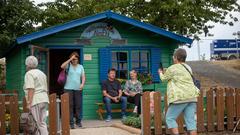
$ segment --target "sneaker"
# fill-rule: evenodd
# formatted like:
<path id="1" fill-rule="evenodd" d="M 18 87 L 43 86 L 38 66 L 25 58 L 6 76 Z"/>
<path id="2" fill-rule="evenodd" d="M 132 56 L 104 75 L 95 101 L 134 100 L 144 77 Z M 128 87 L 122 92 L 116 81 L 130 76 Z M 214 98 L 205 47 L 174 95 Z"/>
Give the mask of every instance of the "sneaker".
<path id="1" fill-rule="evenodd" d="M 133 112 L 133 113 L 137 113 L 138 112 L 137 108 L 138 110 L 137 106 L 135 106 Z"/>
<path id="2" fill-rule="evenodd" d="M 123 115 L 122 118 L 122 120 L 125 120 L 127 118 L 126 115 Z"/>
<path id="3" fill-rule="evenodd" d="M 74 125 L 70 125 L 71 130 L 72 129 L 75 129 Z"/>
<path id="4" fill-rule="evenodd" d="M 104 121 L 109 122 L 110 122 L 112 118 L 110 117 L 112 116 L 107 116 L 107 119 Z"/>
<path id="5" fill-rule="evenodd" d="M 81 122 L 76 124 L 78 127 L 82 127 L 82 123 Z"/>

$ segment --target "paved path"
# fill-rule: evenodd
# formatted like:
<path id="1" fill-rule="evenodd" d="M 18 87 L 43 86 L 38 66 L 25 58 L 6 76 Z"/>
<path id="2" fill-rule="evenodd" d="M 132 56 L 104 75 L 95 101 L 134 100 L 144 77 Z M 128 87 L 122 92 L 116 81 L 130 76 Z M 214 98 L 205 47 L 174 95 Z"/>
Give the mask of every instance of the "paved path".
<path id="1" fill-rule="evenodd" d="M 82 128 L 78 128 L 70 130 L 70 134 L 73 135 L 134 135 L 124 130 L 118 128 L 110 127 L 112 125 L 117 123 L 121 123 L 121 120 L 119 119 L 115 119 L 110 122 L 107 122 L 99 120 L 83 120 L 82 124 L 83 126 Z"/>
<path id="2" fill-rule="evenodd" d="M 118 128 L 110 127 L 101 127 L 99 128 L 91 128 L 75 129 L 70 131 L 70 134 L 73 135 L 134 135 L 124 130 Z"/>

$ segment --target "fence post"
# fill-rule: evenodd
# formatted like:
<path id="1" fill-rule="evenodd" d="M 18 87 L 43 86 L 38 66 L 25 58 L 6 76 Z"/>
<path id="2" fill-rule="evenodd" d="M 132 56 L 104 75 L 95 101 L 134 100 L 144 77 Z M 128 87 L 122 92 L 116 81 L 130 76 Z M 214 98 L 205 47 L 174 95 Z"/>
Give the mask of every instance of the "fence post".
<path id="1" fill-rule="evenodd" d="M 24 113 L 29 112 L 28 108 L 27 107 L 27 102 L 25 97 L 24 96 L 22 101 L 24 102 L 22 103 L 23 111 Z M 24 129 L 23 133 L 24 131 L 24 135 L 27 135 L 27 133 Z"/>
<path id="2" fill-rule="evenodd" d="M 0 109 L 1 107 L 0 112 L 0 135 L 5 135 L 6 133 L 5 118 L 5 97 L 0 95 Z"/>
<path id="3" fill-rule="evenodd" d="M 142 124 L 143 122 L 142 126 L 143 130 L 143 135 L 151 135 L 151 122 L 150 107 L 150 92 L 148 91 L 146 92 L 144 92 L 142 98 L 142 111 L 143 109 L 142 113 L 143 117 Z"/>
<path id="4" fill-rule="evenodd" d="M 201 91 L 200 95 L 197 100 L 198 100 L 197 105 L 197 128 L 198 132 L 204 132 L 205 131 L 204 120 L 204 113 L 203 98 L 203 91 Z"/>
<path id="5" fill-rule="evenodd" d="M 159 135 L 162 134 L 162 118 L 161 103 L 161 93 L 159 92 L 155 92 L 154 95 L 154 125 L 155 135 Z"/>
<path id="6" fill-rule="evenodd" d="M 165 94 L 165 96 L 164 96 L 164 108 L 165 108 L 165 115 L 164 115 L 164 120 L 166 121 L 166 114 L 168 109 L 167 93 Z M 165 132 L 166 134 L 170 134 L 170 130 L 168 129 L 167 124 L 165 124 Z M 166 123 L 166 122 L 165 122 Z"/>
<path id="7" fill-rule="evenodd" d="M 184 122 L 183 113 L 182 113 L 178 116 L 177 120 L 179 133 L 181 134 L 185 132 L 184 129 L 183 124 L 184 126 Z"/>
<path id="8" fill-rule="evenodd" d="M 56 94 L 51 94 L 49 97 L 50 101 L 49 108 L 49 134 L 52 135 L 57 135 L 57 119 L 56 115 L 57 117 L 56 102 Z"/>
<path id="9" fill-rule="evenodd" d="M 240 89 L 237 89 L 236 87 L 235 91 L 236 95 L 236 99 L 235 97 L 236 101 L 235 104 L 236 102 L 236 113 L 237 121 L 240 120 Z M 237 127 L 237 129 L 240 129 L 240 123 Z"/>
<path id="10" fill-rule="evenodd" d="M 10 119 L 11 123 L 10 121 L 11 127 L 11 134 L 17 135 L 18 133 L 19 135 L 19 120 L 18 105 L 18 99 L 17 95 L 14 95 L 10 97 Z"/>
<path id="11" fill-rule="evenodd" d="M 69 104 L 69 97 L 68 93 L 63 93 L 65 94 L 61 95 L 61 114 L 62 122 L 61 120 L 62 126 L 62 135 L 70 135 L 70 119 Z"/>
<path id="12" fill-rule="evenodd" d="M 214 127 L 213 114 L 214 114 L 213 107 L 213 90 L 215 89 L 211 88 L 209 89 L 211 90 L 207 91 L 207 128 L 209 132 L 212 131 L 214 131 Z"/>
<path id="13" fill-rule="evenodd" d="M 227 118 L 227 129 L 229 130 L 233 130 L 234 126 L 234 121 L 233 123 L 234 119 L 234 94 L 233 96 L 234 92 L 234 89 L 230 88 L 225 88 L 226 98 L 226 102 Z"/>
<path id="14" fill-rule="evenodd" d="M 218 88 L 220 89 L 217 89 L 216 93 L 217 99 L 216 98 L 217 102 L 217 127 L 218 131 L 223 131 L 224 129 L 224 89 L 222 88 Z"/>

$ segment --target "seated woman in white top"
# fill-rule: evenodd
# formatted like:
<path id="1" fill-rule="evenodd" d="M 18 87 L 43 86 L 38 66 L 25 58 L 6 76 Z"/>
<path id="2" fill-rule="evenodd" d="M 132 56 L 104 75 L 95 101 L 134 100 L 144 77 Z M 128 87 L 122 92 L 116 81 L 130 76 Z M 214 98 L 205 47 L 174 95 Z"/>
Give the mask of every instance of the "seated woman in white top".
<path id="1" fill-rule="evenodd" d="M 135 70 L 131 70 L 130 73 L 130 77 L 131 79 L 127 81 L 126 82 L 125 86 L 123 91 L 124 93 L 127 97 L 128 102 L 136 104 L 135 105 L 134 110 L 133 112 L 136 113 L 141 114 L 141 109 L 140 100 L 141 94 L 140 94 L 142 91 L 142 86 L 141 82 L 137 80 L 137 72 Z"/>

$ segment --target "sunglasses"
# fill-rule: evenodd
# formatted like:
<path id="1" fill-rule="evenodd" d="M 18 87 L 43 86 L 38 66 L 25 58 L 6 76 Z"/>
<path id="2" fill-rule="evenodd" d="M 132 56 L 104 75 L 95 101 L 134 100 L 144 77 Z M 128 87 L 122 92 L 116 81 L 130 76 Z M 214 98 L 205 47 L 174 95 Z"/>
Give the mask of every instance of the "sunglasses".
<path id="1" fill-rule="evenodd" d="M 79 59 L 73 59 L 73 61 L 77 60 Z"/>

